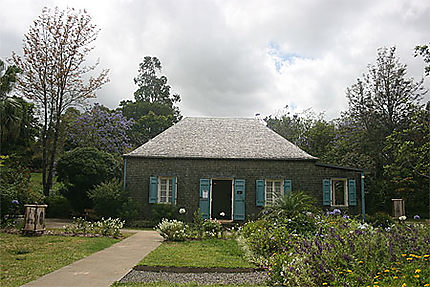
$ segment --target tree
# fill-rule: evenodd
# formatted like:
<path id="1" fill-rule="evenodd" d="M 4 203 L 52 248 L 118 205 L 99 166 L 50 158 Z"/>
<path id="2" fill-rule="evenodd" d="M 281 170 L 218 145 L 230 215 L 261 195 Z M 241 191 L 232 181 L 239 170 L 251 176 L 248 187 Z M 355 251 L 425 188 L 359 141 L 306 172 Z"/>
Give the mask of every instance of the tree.
<path id="1" fill-rule="evenodd" d="M 296 114 L 292 115 L 288 110 L 288 105 L 286 105 L 284 114 L 278 115 L 271 115 L 265 118 L 264 120 L 269 128 L 270 128 L 297 146 L 302 147 L 302 145 L 305 141 L 305 133 L 311 126 L 315 117 L 311 110 L 307 110 L 300 114 Z"/>
<path id="2" fill-rule="evenodd" d="M 56 159 L 61 120 L 61 116 L 68 107 L 85 103 L 86 99 L 95 97 L 94 92 L 108 81 L 107 74 L 109 70 L 104 70 L 96 77 L 89 77 L 88 81 L 83 80 L 88 74 L 96 68 L 97 64 L 90 66 L 85 65 L 86 56 L 90 53 L 93 48 L 92 44 L 96 39 L 98 32 L 90 17 L 86 11 L 78 11 L 69 8 L 65 10 L 43 8 L 41 15 L 36 19 L 25 36 L 23 47 L 23 57 L 13 53 L 14 64 L 23 72 L 17 80 L 17 87 L 23 95 L 34 102 L 39 109 L 42 121 L 41 143 L 42 147 L 42 179 L 44 195 L 48 195 L 52 185 L 54 165 Z"/>
<path id="3" fill-rule="evenodd" d="M 423 79 L 416 82 L 411 78 L 407 78 L 407 66 L 401 63 L 395 55 L 395 47 L 378 49 L 376 63 L 368 65 L 368 72 L 354 84 L 348 88 L 346 93 L 349 103 L 348 111 L 343 116 L 343 121 L 348 123 L 349 127 L 344 135 L 352 140 L 344 142 L 341 146 L 352 156 L 356 156 L 355 160 L 364 162 L 365 166 L 371 174 L 367 179 L 370 193 L 367 197 L 369 206 L 388 210 L 391 203 L 390 199 L 395 195 L 389 185 L 390 179 L 384 176 L 383 167 L 392 163 L 395 156 L 392 150 L 384 149 L 387 137 L 396 131 L 400 131 L 408 126 L 411 117 L 420 109 L 422 96 L 427 92 L 423 86 Z M 345 155 L 337 146 L 332 154 Z"/>
<path id="4" fill-rule="evenodd" d="M 131 102 L 133 101 L 123 101 L 120 105 L 120 109 L 126 118 L 134 120 L 134 124 L 128 132 L 128 135 L 130 139 L 130 143 L 135 147 L 140 146 L 163 131 L 171 126 L 179 120 L 175 114 L 175 110 L 168 106 L 160 103 L 152 103 L 141 101 Z"/>
<path id="5" fill-rule="evenodd" d="M 129 143 L 129 139 L 127 133 L 133 125 L 133 121 L 125 118 L 120 110 L 112 111 L 96 103 L 90 110 L 75 119 L 69 130 L 69 140 L 74 147 L 94 147 L 105 152 L 121 154 L 131 147 Z"/>
<path id="6" fill-rule="evenodd" d="M 384 145 L 385 138 L 395 130 L 400 129 L 406 125 L 410 117 L 418 108 L 423 95 L 427 92 L 423 86 L 423 80 L 416 82 L 411 78 L 406 78 L 407 69 L 406 65 L 400 63 L 398 58 L 395 55 L 395 47 L 389 48 L 379 48 L 376 63 L 368 66 L 368 73 L 364 74 L 362 79 L 358 79 L 346 92 L 349 103 L 349 108 L 347 112 L 347 116 L 359 129 L 363 131 L 362 140 L 368 144 L 365 151 L 368 155 L 376 158 L 376 171 L 379 173 L 386 162 L 390 160 L 390 155 L 382 153 Z"/>
<path id="7" fill-rule="evenodd" d="M 408 212 L 413 215 L 418 213 L 422 216 L 429 217 L 428 201 L 425 199 L 429 197 L 430 161 L 430 101 L 426 109 L 422 109 L 416 112 L 412 117 L 407 127 L 402 130 L 394 131 L 387 139 L 384 151 L 393 154 L 394 161 L 384 166 L 384 172 L 389 180 L 390 187 L 398 197 L 406 199 L 406 207 Z"/>
<path id="8" fill-rule="evenodd" d="M 17 133 L 16 132 L 18 129 L 20 121 L 19 112 L 20 114 L 20 106 L 16 98 L 7 96 L 12 90 L 16 81 L 16 75 L 19 71 L 16 66 L 10 66 L 6 67 L 6 63 L 0 60 L 0 104 L 1 132 L 1 139 L 2 147 L 7 141 L 17 137 Z M 4 153 L 4 150 L 1 151 Z"/>
<path id="9" fill-rule="evenodd" d="M 424 61 L 427 65 L 425 68 L 425 74 L 426 76 L 430 76 L 430 47 L 427 45 L 419 45 L 415 47 L 415 55 L 413 56 L 418 57 L 416 56 L 421 55 L 422 56 Z M 429 44 L 430 46 L 430 43 Z"/>
<path id="10" fill-rule="evenodd" d="M 34 150 L 34 146 L 36 142 L 36 138 L 39 132 L 39 126 L 37 118 L 35 116 L 34 104 L 28 102 L 21 98 L 15 97 L 11 97 L 6 100 L 0 102 L 1 134 L 1 150 L 2 154 L 6 154 L 14 157 L 14 159 L 19 161 L 21 165 L 28 166 L 30 163 Z M 13 114 L 15 118 L 12 122 L 8 115 Z M 12 100 L 14 108 L 10 108 Z M 17 109 L 12 111 L 11 109 Z"/>
<path id="11" fill-rule="evenodd" d="M 2 60 L 0 58 L 0 96 L 2 100 L 7 94 L 11 92 L 16 82 L 17 74 L 19 73 L 19 69 L 15 66 L 14 65 L 6 66 L 6 63 Z"/>
<path id="12" fill-rule="evenodd" d="M 322 114 L 316 115 L 309 109 L 302 113 L 292 115 L 287 111 L 280 116 L 270 116 L 265 118 L 268 127 L 272 129 L 282 136 L 302 149 L 312 155 L 321 158 L 323 158 L 329 151 L 336 134 L 336 129 L 334 123 L 325 121 Z"/>
<path id="13" fill-rule="evenodd" d="M 14 96 L 9 96 L 13 89 L 19 69 L 15 66 L 8 66 L 0 59 L 0 136 L 1 140 L 0 145 L 2 154 L 10 155 L 14 154 L 14 159 L 19 161 L 22 164 L 27 165 L 32 153 L 31 148 L 38 133 L 38 124 L 34 112 L 34 105 L 25 101 L 24 99 Z"/>
<path id="14" fill-rule="evenodd" d="M 145 56 L 143 62 L 139 64 L 138 75 L 134 80 L 135 83 L 138 87 L 134 94 L 135 100 L 138 101 L 143 101 L 151 103 L 161 103 L 169 106 L 173 106 L 173 104 L 180 101 L 180 97 L 178 94 L 170 95 L 170 91 L 171 87 L 167 83 L 167 77 L 162 75 L 160 76 L 157 75 L 162 69 L 161 63 L 157 57 Z"/>
<path id="15" fill-rule="evenodd" d="M 134 125 L 128 133 L 132 144 L 135 147 L 139 146 L 160 133 L 178 121 L 182 118 L 178 108 L 174 104 L 180 102 L 180 96 L 177 94 L 170 95 L 171 88 L 167 83 L 167 77 L 158 75 L 162 70 L 161 62 L 155 57 L 146 56 L 143 62 L 139 64 L 138 76 L 134 79 L 135 83 L 138 87 L 134 94 L 135 102 L 131 101 L 124 101 L 120 103 L 120 109 L 124 116 L 135 121 Z"/>
<path id="16" fill-rule="evenodd" d="M 90 208 L 92 205 L 87 193 L 89 191 L 97 185 L 108 180 L 115 178 L 119 179 L 121 175 L 121 170 L 119 162 L 114 156 L 105 152 L 92 148 L 86 147 L 88 148 L 77 148 L 62 155 L 58 160 L 57 167 L 58 176 L 57 181 L 62 182 L 64 185 L 62 192 L 65 197 L 68 198 L 72 206 L 75 210 L 80 212 L 85 208 Z"/>

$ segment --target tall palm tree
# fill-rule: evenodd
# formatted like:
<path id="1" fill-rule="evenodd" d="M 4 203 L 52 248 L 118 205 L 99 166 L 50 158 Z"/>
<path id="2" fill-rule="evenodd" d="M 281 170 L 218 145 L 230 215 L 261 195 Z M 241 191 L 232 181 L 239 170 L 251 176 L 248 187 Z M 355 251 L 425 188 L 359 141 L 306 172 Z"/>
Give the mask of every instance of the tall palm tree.
<path id="1" fill-rule="evenodd" d="M 0 59 L 0 126 L 1 142 L 2 144 L 10 140 L 16 139 L 19 134 L 20 125 L 21 119 L 21 105 L 18 100 L 14 97 L 9 97 L 8 94 L 12 91 L 14 84 L 16 81 L 16 75 L 19 71 L 16 66 L 8 66 L 7 68 L 5 62 Z"/>

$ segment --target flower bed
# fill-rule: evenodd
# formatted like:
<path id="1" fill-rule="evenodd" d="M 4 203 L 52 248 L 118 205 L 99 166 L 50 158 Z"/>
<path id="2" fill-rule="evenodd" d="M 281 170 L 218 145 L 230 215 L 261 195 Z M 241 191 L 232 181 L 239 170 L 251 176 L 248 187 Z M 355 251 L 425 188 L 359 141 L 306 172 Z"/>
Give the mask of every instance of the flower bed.
<path id="1" fill-rule="evenodd" d="M 430 286 L 430 267 L 429 261 L 430 251 L 430 229 L 428 225 L 420 223 L 406 224 L 393 224 L 387 227 L 375 227 L 343 215 L 337 210 L 324 215 L 315 215 L 311 213 L 300 213 L 290 217 L 260 219 L 245 225 L 241 233 L 244 237 L 254 257 L 262 265 L 269 270 L 271 277 L 270 285 L 305 286 L 403 286 Z"/>

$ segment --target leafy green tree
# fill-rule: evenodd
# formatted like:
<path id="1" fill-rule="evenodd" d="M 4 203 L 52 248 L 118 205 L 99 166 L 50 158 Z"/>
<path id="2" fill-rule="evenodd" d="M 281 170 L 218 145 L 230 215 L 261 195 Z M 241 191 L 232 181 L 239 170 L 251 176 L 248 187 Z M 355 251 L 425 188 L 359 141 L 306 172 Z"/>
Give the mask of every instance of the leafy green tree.
<path id="1" fill-rule="evenodd" d="M 139 64 L 138 76 L 133 80 L 138 87 L 134 94 L 135 100 L 138 101 L 143 101 L 151 103 L 159 103 L 171 106 L 175 103 L 180 102 L 180 96 L 177 94 L 170 95 L 170 91 L 171 87 L 167 83 L 167 77 L 163 75 L 159 76 L 159 72 L 161 72 L 162 68 L 161 63 L 157 57 L 145 56 L 143 62 Z"/>
<path id="2" fill-rule="evenodd" d="M 389 180 L 389 186 L 397 197 L 405 199 L 407 212 L 411 215 L 417 214 L 429 218 L 429 198 L 430 158 L 430 101 L 426 109 L 422 109 L 418 111 L 412 116 L 408 126 L 402 130 L 394 131 L 387 139 L 384 152 L 393 154 L 394 161 L 384 166 L 384 172 Z"/>
<path id="3" fill-rule="evenodd" d="M 429 48 L 430 42 L 429 45 L 419 45 L 415 47 L 415 57 L 419 56 L 418 55 L 422 56 L 424 61 L 427 65 L 425 68 L 425 72 L 426 76 L 429 76 L 430 74 L 430 46 Z"/>
<path id="4" fill-rule="evenodd" d="M 63 10 L 44 8 L 41 14 L 33 23 L 25 37 L 22 56 L 13 53 L 14 63 L 22 73 L 17 80 L 17 88 L 24 96 L 36 104 L 42 116 L 41 120 L 42 126 L 40 137 L 42 148 L 42 175 L 43 191 L 45 195 L 49 195 L 53 180 L 54 169 L 57 153 L 62 115 L 68 107 L 85 104 L 87 99 L 95 97 L 94 93 L 104 84 L 108 81 L 107 75 L 108 71 L 104 70 L 96 77 L 92 77 L 88 74 L 96 68 L 97 64 L 90 66 L 85 65 L 86 58 L 92 49 L 92 44 L 96 39 L 98 32 L 90 16 L 86 11 L 70 9 Z M 88 81 L 83 80 L 88 77 Z"/>
<path id="5" fill-rule="evenodd" d="M 292 115 L 287 110 L 282 116 L 270 116 L 265 118 L 268 127 L 272 129 L 279 134 L 305 151 L 312 155 L 323 159 L 327 153 L 331 150 L 331 146 L 336 134 L 336 128 L 334 122 L 328 122 L 323 118 L 323 114 L 316 115 L 309 109 L 302 113 Z"/>
<path id="6" fill-rule="evenodd" d="M 292 115 L 288 110 L 288 105 L 285 107 L 286 111 L 282 115 L 270 116 L 266 117 L 264 120 L 269 128 L 270 128 L 294 144 L 300 147 L 306 142 L 305 134 L 310 127 L 311 127 L 314 120 L 314 116 L 311 110 L 307 110 L 300 114 L 296 114 Z"/>
<path id="7" fill-rule="evenodd" d="M 122 101 L 120 104 L 120 109 L 125 117 L 129 119 L 133 119 L 135 123 L 128 133 L 131 140 L 132 145 L 136 147 L 141 145 L 157 135 L 178 121 L 182 118 L 179 109 L 175 104 L 180 102 L 180 96 L 176 94 L 171 95 L 170 91 L 171 87 L 167 84 L 167 77 L 159 74 L 162 68 L 161 63 L 156 57 L 151 57 L 147 56 L 142 63 L 139 64 L 138 76 L 134 80 L 138 88 L 134 93 L 135 101 Z"/>
<path id="8" fill-rule="evenodd" d="M 379 154 L 385 138 L 395 130 L 405 125 L 409 119 L 410 115 L 414 113 L 419 105 L 423 95 L 427 92 L 423 86 L 423 80 L 416 82 L 411 78 L 407 78 L 407 69 L 406 65 L 400 63 L 399 59 L 395 56 L 395 47 L 378 49 L 378 55 L 375 64 L 368 65 L 368 72 L 364 74 L 362 79 L 358 79 L 356 83 L 349 87 L 346 92 L 349 103 L 348 116 L 369 135 L 367 140 L 372 141 L 372 145 L 377 147 L 374 154 Z"/>
<path id="9" fill-rule="evenodd" d="M 64 185 L 62 192 L 65 197 L 68 198 L 73 208 L 77 211 L 81 212 L 84 208 L 88 208 L 92 207 L 92 203 L 87 193 L 97 185 L 108 180 L 115 178 L 119 179 L 121 175 L 121 168 L 118 160 L 111 154 L 92 148 L 77 148 L 68 152 L 67 152 L 60 157 L 57 164 L 57 168 L 58 176 L 57 181 L 62 182 Z"/>
<path id="10" fill-rule="evenodd" d="M 407 76 L 407 67 L 399 61 L 395 54 L 395 47 L 378 49 L 376 63 L 368 65 L 368 71 L 358 81 L 346 90 L 347 97 L 349 101 L 348 111 L 344 114 L 342 120 L 346 125 L 340 141 L 336 141 L 331 155 L 335 158 L 345 160 L 345 156 L 359 163 L 371 173 L 367 183 L 369 193 L 368 200 L 368 206 L 379 209 L 390 210 L 391 199 L 394 195 L 389 186 L 389 180 L 384 176 L 383 167 L 392 163 L 395 158 L 392 150 L 384 150 L 386 137 L 407 127 L 411 117 L 420 107 L 422 96 L 427 92 L 423 86 L 423 79 L 417 82 Z"/>

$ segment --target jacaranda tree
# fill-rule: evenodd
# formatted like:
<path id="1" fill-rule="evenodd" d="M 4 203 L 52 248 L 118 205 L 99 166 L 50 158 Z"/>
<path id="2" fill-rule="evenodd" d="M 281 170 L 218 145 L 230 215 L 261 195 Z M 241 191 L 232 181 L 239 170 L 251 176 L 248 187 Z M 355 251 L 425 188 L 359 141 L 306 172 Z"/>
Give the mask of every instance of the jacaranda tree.
<path id="1" fill-rule="evenodd" d="M 131 147 L 129 138 L 127 133 L 133 125 L 133 120 L 127 120 L 122 114 L 121 110 L 112 111 L 98 104 L 94 104 L 94 106 L 88 111 L 78 116 L 71 126 L 69 128 L 69 140 L 72 147 L 93 147 L 106 152 L 111 153 L 121 154 Z"/>

